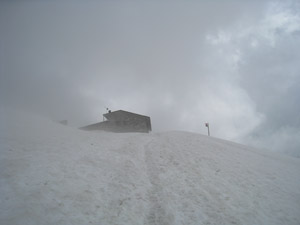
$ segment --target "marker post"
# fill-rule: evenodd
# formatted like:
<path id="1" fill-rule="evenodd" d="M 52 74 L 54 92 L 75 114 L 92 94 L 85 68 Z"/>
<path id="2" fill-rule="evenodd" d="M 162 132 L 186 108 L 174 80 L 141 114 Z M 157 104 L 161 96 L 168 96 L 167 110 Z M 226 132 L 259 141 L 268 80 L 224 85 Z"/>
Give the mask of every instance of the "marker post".
<path id="1" fill-rule="evenodd" d="M 205 123 L 205 125 L 208 129 L 208 136 L 210 136 L 210 134 L 209 123 L 207 123 L 209 122 Z"/>

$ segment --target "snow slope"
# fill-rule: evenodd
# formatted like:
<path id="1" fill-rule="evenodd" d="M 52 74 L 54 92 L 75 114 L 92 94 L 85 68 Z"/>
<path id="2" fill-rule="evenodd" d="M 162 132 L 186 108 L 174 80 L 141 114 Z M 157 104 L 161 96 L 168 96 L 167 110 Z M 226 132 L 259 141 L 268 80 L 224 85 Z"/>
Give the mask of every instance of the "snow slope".
<path id="1" fill-rule="evenodd" d="M 272 224 L 300 224 L 300 159 L 258 150 L 230 142 L 186 132 L 174 132 L 143 134 L 118 134 L 102 132 L 90 132 L 64 126 L 35 116 L 12 113 L 2 110 L 0 116 L 0 224 L 7 225 L 82 224 L 143 224 L 147 225 L 158 224 Z"/>

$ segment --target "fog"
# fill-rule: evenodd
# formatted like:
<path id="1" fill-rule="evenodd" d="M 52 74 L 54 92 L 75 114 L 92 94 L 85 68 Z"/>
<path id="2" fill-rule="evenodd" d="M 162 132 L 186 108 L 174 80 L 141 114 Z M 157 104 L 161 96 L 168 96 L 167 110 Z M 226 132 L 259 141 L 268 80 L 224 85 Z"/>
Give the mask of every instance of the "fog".
<path id="1" fill-rule="evenodd" d="M 162 1 L 32 1 L 0 1 L 0 103 L 2 107 L 9 107 L 31 111 L 48 116 L 54 120 L 67 119 L 72 126 L 81 126 L 101 121 L 107 107 L 113 111 L 121 109 L 147 115 L 151 117 L 153 131 L 183 130 L 206 134 L 205 122 L 209 122 L 212 136 L 285 153 L 300 157 L 300 67 L 299 63 L 300 49 L 300 5 L 298 1 Z"/>

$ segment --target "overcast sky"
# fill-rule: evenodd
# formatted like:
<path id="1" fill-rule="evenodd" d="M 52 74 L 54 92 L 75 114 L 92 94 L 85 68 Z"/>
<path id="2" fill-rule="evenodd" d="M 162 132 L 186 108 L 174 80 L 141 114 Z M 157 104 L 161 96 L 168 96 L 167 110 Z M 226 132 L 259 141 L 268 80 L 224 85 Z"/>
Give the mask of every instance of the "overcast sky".
<path id="1" fill-rule="evenodd" d="M 101 121 L 107 107 L 114 111 L 121 109 L 151 116 L 153 131 L 183 130 L 206 134 L 205 121 L 210 123 L 212 136 L 272 150 L 284 152 L 300 157 L 300 6 L 299 1 L 201 1 L 0 1 L 0 100 L 2 105 L 34 111 L 51 117 L 56 120 L 68 119 L 75 127 Z"/>

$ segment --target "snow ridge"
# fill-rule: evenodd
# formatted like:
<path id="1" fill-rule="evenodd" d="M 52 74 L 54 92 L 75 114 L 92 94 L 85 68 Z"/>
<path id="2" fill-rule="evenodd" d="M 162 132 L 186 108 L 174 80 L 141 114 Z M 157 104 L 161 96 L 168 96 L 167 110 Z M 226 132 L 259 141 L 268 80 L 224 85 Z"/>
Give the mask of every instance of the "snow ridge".
<path id="1" fill-rule="evenodd" d="M 159 225 L 204 224 L 280 224 L 296 225 L 300 224 L 300 160 L 283 155 L 262 151 L 226 141 L 196 134 L 184 132 L 171 132 L 144 134 L 118 134 L 102 132 L 88 132 L 54 123 L 43 118 L 14 116 L 0 112 L 1 129 L 0 136 L 0 224 L 12 225 L 89 224 Z"/>

